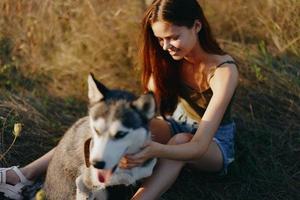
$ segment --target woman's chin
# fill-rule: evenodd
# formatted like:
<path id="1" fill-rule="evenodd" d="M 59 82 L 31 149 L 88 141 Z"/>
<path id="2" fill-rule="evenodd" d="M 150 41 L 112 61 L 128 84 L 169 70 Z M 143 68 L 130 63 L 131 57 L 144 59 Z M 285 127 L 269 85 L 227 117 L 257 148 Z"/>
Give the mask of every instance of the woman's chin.
<path id="1" fill-rule="evenodd" d="M 179 60 L 183 59 L 183 56 L 177 55 L 176 54 L 174 55 L 171 54 L 171 57 L 175 60 Z"/>

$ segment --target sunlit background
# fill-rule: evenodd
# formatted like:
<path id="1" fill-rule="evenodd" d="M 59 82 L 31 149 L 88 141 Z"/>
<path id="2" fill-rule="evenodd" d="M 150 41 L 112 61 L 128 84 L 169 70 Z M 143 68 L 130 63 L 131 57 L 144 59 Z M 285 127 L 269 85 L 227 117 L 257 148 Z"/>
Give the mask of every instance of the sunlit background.
<path id="1" fill-rule="evenodd" d="M 140 26 L 142 15 L 148 1 L 136 0 L 0 0 L 0 150 L 1 156 L 0 164 L 4 166 L 15 164 L 25 164 L 41 155 L 54 146 L 67 128 L 78 118 L 85 115 L 87 95 L 86 80 L 89 72 L 93 72 L 95 76 L 109 86 L 132 91 L 137 94 L 141 93 L 140 78 L 140 70 L 137 56 Z M 179 199 L 300 199 L 300 45 L 300 0 L 254 0 L 250 1 L 240 0 L 200 0 L 201 4 L 217 39 L 223 48 L 237 60 L 240 73 L 240 83 L 235 99 L 234 114 L 238 127 L 237 143 L 236 147 L 237 158 L 226 177 L 212 177 L 201 174 L 194 176 L 189 170 L 185 171 L 170 191 L 161 198 L 170 200 Z M 15 122 L 23 125 L 23 132 L 12 146 L 14 136 L 12 132 Z M 5 154 L 10 145 L 10 150 Z"/>

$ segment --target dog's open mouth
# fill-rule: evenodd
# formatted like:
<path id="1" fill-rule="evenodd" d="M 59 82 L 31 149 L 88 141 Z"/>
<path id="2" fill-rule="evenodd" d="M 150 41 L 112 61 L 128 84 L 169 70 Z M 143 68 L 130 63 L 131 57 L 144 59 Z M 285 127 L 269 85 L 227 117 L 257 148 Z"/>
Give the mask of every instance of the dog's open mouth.
<path id="1" fill-rule="evenodd" d="M 104 184 L 109 182 L 110 181 L 113 174 L 117 167 L 117 164 L 114 168 L 113 166 L 113 169 L 103 170 L 97 170 L 98 179 L 100 183 L 104 183 Z"/>
<path id="2" fill-rule="evenodd" d="M 111 178 L 112 174 L 112 170 L 98 170 L 98 179 L 100 183 L 105 183 L 109 182 L 109 181 Z"/>

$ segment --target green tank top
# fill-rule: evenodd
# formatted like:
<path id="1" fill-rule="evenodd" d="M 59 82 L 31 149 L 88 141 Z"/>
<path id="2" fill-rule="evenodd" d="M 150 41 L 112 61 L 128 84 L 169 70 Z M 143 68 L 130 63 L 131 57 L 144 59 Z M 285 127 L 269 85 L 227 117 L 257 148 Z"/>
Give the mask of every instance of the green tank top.
<path id="1" fill-rule="evenodd" d="M 190 118 L 197 121 L 200 121 L 212 97 L 213 93 L 213 92 L 210 87 L 206 90 L 202 92 L 198 91 L 195 89 L 186 84 L 182 83 L 180 84 L 179 93 L 179 101 L 182 105 L 185 111 Z M 233 98 L 234 98 L 234 94 L 223 116 L 221 123 L 221 125 L 227 124 L 231 122 L 232 122 L 231 110 Z M 230 64 L 237 64 L 233 61 L 226 61 L 221 63 L 217 66 L 214 68 L 217 68 L 227 63 Z"/>

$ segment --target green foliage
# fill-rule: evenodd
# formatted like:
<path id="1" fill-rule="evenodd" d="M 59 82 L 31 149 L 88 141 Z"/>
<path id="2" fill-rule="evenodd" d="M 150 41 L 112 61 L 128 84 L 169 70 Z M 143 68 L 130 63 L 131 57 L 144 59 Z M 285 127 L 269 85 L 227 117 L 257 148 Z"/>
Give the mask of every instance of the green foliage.
<path id="1" fill-rule="evenodd" d="M 258 48 L 259 54 L 262 59 L 261 58 L 262 63 L 261 64 L 267 67 L 272 67 L 273 65 L 273 60 L 274 60 L 272 55 L 271 54 L 268 50 L 266 45 L 264 41 L 260 41 L 258 45 Z"/>
<path id="2" fill-rule="evenodd" d="M 266 79 L 262 74 L 260 66 L 259 68 L 258 65 L 254 64 L 255 65 L 251 65 L 251 69 L 254 71 L 256 78 L 260 81 L 262 81 Z"/>

